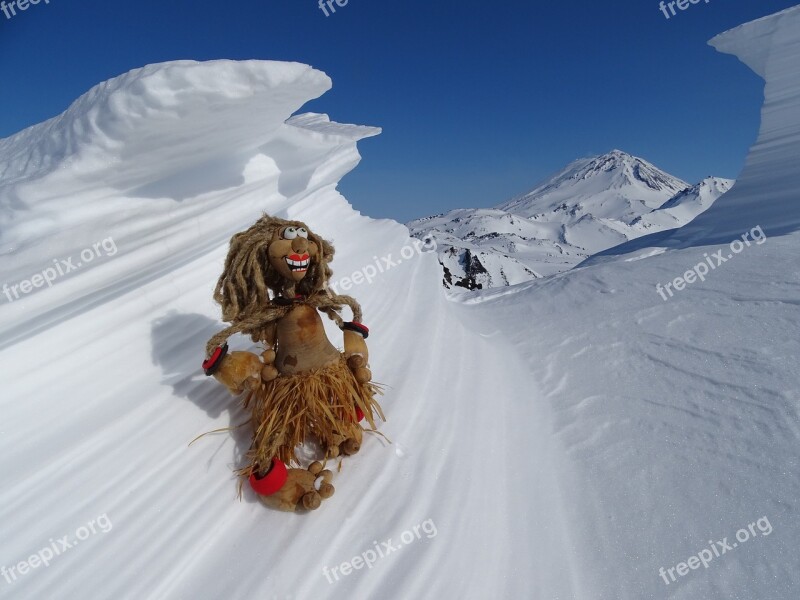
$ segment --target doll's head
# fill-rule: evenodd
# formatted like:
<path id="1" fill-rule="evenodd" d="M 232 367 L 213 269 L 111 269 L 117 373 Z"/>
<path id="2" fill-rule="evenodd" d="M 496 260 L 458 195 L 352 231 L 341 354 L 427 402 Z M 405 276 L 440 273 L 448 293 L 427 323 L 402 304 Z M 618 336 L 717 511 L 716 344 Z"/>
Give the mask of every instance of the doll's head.
<path id="1" fill-rule="evenodd" d="M 330 243 L 311 232 L 306 224 L 265 215 L 247 230 L 236 234 L 232 237 L 223 273 L 217 284 L 214 297 L 223 307 L 223 318 L 228 321 L 261 311 L 270 301 L 268 290 L 277 295 L 292 297 L 297 294 L 309 296 L 316 292 L 324 290 L 332 272 L 328 264 L 333 259 L 334 249 Z"/>
<path id="2" fill-rule="evenodd" d="M 333 293 L 326 286 L 332 274 L 329 264 L 334 257 L 334 248 L 329 242 L 311 232 L 305 223 L 277 218 L 265 214 L 247 230 L 232 236 L 224 270 L 216 284 L 214 299 L 222 306 L 222 318 L 231 325 L 214 335 L 207 343 L 206 354 L 209 358 L 216 349 L 222 346 L 232 334 L 247 333 L 255 342 L 264 341 L 269 325 L 284 317 L 291 308 L 291 304 L 272 303 L 270 293 L 292 299 L 297 295 L 304 296 L 303 302 L 328 315 L 340 328 L 345 325 L 340 311 L 346 306 L 352 310 L 354 322 L 361 322 L 362 312 L 359 303 L 352 297 Z"/>
<path id="3" fill-rule="evenodd" d="M 316 237 L 309 233 L 306 226 L 298 223 L 274 228 L 272 240 L 268 247 L 268 256 L 269 266 L 285 279 L 296 283 L 305 278 L 313 261 L 317 264 L 320 251 L 319 241 L 314 241 Z"/>

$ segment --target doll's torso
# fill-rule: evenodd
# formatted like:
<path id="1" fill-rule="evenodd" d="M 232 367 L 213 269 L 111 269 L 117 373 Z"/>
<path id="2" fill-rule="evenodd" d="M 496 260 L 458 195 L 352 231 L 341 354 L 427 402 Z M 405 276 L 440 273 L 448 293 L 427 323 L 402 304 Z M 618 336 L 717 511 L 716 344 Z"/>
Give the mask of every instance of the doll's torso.
<path id="1" fill-rule="evenodd" d="M 293 374 L 323 367 L 340 359 L 341 354 L 330 342 L 325 333 L 322 321 L 317 309 L 301 303 L 295 307 L 285 316 L 277 322 L 276 338 L 277 344 L 275 366 L 281 374 Z"/>

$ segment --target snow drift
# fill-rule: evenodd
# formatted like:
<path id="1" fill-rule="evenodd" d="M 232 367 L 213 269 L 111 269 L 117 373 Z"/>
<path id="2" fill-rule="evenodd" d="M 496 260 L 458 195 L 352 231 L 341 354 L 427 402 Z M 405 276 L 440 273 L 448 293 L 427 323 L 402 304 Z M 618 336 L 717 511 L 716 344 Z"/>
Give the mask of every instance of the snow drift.
<path id="1" fill-rule="evenodd" d="M 185 62 L 147 67 L 97 87 L 60 117 L 0 142 L 3 275 L 20 297 L 0 297 L 0 361 L 4 385 L 0 398 L 3 541 L 0 551 L 0 596 L 18 598 L 616 598 L 796 598 L 800 583 L 797 557 L 800 438 L 797 321 L 797 171 L 797 38 L 800 10 L 792 9 L 718 37 L 715 45 L 757 66 L 768 81 L 762 130 L 738 185 L 681 242 L 609 256 L 560 276 L 449 301 L 442 297 L 436 256 L 420 252 L 349 291 L 364 305 L 375 378 L 387 385 L 385 432 L 392 444 L 373 436 L 335 478 L 336 495 L 310 516 L 267 511 L 249 492 L 238 503 L 232 471 L 249 442 L 245 427 L 187 443 L 202 432 L 239 425 L 247 418 L 232 398 L 200 372 L 204 343 L 220 325 L 211 294 L 231 234 L 249 225 L 262 211 L 303 220 L 336 244 L 335 277 L 360 272 L 376 258 L 399 253 L 412 241 L 403 225 L 361 217 L 336 191 L 336 182 L 359 162 L 356 141 L 378 130 L 334 123 L 322 115 L 289 116 L 331 86 L 327 76 L 307 66 L 279 63 Z M 727 241 L 760 223 L 769 237 L 716 270 L 712 277 L 663 302 L 653 286 L 680 275 L 719 240 Z M 758 529 L 748 542 L 666 585 L 658 574 L 764 516 L 773 532 Z M 70 258 L 76 267 L 49 285 L 34 286 L 33 276 Z M 346 574 L 342 563 L 388 544 L 393 551 Z M 49 547 L 60 550 L 47 566 L 29 558 Z"/>

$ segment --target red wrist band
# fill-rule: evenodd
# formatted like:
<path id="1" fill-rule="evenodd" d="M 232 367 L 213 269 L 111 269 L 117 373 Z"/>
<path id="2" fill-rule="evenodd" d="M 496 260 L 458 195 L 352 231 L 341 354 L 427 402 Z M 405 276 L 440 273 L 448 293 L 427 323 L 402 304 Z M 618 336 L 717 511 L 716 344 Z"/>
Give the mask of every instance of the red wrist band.
<path id="1" fill-rule="evenodd" d="M 360 333 L 365 340 L 369 334 L 369 330 L 366 326 L 361 323 L 351 322 L 345 322 L 342 326 L 342 330 L 347 330 L 354 331 Z"/>
<path id="2" fill-rule="evenodd" d="M 208 376 L 213 375 L 220 365 L 223 359 L 226 355 L 228 351 L 228 345 L 226 342 L 222 347 L 217 347 L 209 358 L 202 363 L 202 367 L 207 377 Z"/>

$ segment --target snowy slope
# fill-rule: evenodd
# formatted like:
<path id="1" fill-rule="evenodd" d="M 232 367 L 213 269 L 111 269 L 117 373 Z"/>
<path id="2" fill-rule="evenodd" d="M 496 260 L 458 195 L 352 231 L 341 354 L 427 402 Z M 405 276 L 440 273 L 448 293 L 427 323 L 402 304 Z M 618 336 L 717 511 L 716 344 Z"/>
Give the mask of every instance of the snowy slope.
<path id="1" fill-rule="evenodd" d="M 753 63 L 761 61 L 768 84 L 761 135 L 735 188 L 711 208 L 718 217 L 662 251 L 650 244 L 544 280 L 462 296 L 457 304 L 442 297 L 437 256 L 422 252 L 349 291 L 364 305 L 375 377 L 389 386 L 383 402 L 389 421 L 380 428 L 394 443 L 369 436 L 360 454 L 335 476 L 336 495 L 310 516 L 270 512 L 248 493 L 238 503 L 231 471 L 249 442 L 244 428 L 187 443 L 200 433 L 243 423 L 245 414 L 199 367 L 206 339 L 221 325 L 210 296 L 232 233 L 250 224 L 263 210 L 304 220 L 337 245 L 333 280 L 373 264 L 373 256 L 400 255 L 411 241 L 404 226 L 358 215 L 336 191 L 335 185 L 359 160 L 356 141 L 378 130 L 331 123 L 324 115 L 289 116 L 331 85 L 322 73 L 301 65 L 253 62 L 171 63 L 124 76 L 77 102 L 81 110 L 2 142 L 0 198 L 3 279 L 14 284 L 111 237 L 89 263 L 10 302 L 0 296 L 0 364 L 4 386 L 0 402 L 0 512 L 3 524 L 0 564 L 7 569 L 62 538 L 73 543 L 91 520 L 101 529 L 10 583 L 0 574 L 0 596 L 20 599 L 63 598 L 312 598 L 761 599 L 794 600 L 800 591 L 797 515 L 799 439 L 797 362 L 798 208 L 790 199 L 800 183 L 792 161 L 800 145 L 796 34 L 800 12 L 795 10 L 734 30 L 715 43 Z M 663 302 L 653 288 L 692 266 L 709 246 L 751 229 L 762 218 L 768 241 L 750 248 L 705 281 Z M 670 567 L 764 515 L 774 528 L 667 587 L 657 568 Z M 423 533 L 374 563 L 329 584 L 323 572 L 389 541 L 394 548 L 423 523 Z M 212 111 L 215 126 L 197 131 Z"/>
<path id="2" fill-rule="evenodd" d="M 457 209 L 442 215 L 417 220 L 408 224 L 410 231 L 429 246 L 435 244 L 444 273 L 445 287 L 460 286 L 490 288 L 520 283 L 541 276 L 515 257 L 519 247 L 533 245 L 542 248 L 553 229 L 496 209 Z"/>
<path id="3" fill-rule="evenodd" d="M 444 274 L 445 288 L 485 288 L 506 286 L 568 270 L 592 255 L 646 234 L 680 227 L 708 208 L 717 198 L 731 188 L 734 181 L 710 177 L 693 187 L 660 170 L 648 162 L 620 151 L 614 150 L 598 157 L 577 160 L 533 190 L 494 209 L 457 209 L 444 214 L 412 221 L 408 226 L 416 237 L 436 239 Z"/>
<path id="4" fill-rule="evenodd" d="M 590 213 L 598 218 L 628 220 L 659 207 L 669 198 L 688 187 L 687 183 L 664 172 L 645 160 L 615 149 L 601 156 L 576 160 L 554 176 L 531 191 L 497 207 L 503 210 L 535 219 L 558 210 L 577 218 Z"/>
<path id="5" fill-rule="evenodd" d="M 683 226 L 691 221 L 698 215 L 706 210 L 721 196 L 729 191 L 735 183 L 731 180 L 713 177 L 708 177 L 698 184 L 680 192 L 657 209 L 638 217 L 631 222 L 632 226 L 639 228 L 646 233 L 650 230 L 668 230 Z"/>
<path id="6" fill-rule="evenodd" d="M 335 124 L 322 115 L 289 115 L 331 86 L 326 75 L 302 65 L 270 63 L 184 62 L 147 67 L 97 87 L 59 118 L 2 141 L 2 271 L 12 296 L 0 298 L 0 362 L 4 387 L 0 400 L 3 540 L 0 561 L 0 596 L 16 598 L 360 598 L 524 596 L 539 588 L 569 594 L 568 567 L 551 550 L 561 545 L 560 529 L 535 533 L 536 520 L 519 524 L 519 514 L 550 514 L 556 504 L 546 491 L 531 498 L 528 491 L 554 479 L 544 460 L 532 469 L 525 454 L 509 461 L 517 412 L 498 415 L 490 397 L 521 398 L 529 392 L 524 381 L 505 378 L 506 369 L 520 370 L 517 358 L 462 324 L 439 290 L 440 269 L 433 254 L 420 253 L 351 291 L 365 307 L 375 377 L 388 386 L 383 405 L 390 421 L 381 429 L 392 445 L 370 436 L 361 452 L 334 480 L 338 492 L 319 512 L 306 516 L 270 512 L 248 491 L 240 504 L 233 472 L 249 442 L 244 428 L 188 443 L 201 433 L 242 423 L 247 418 L 227 392 L 199 371 L 206 339 L 221 326 L 211 295 L 232 233 L 246 227 L 264 211 L 302 219 L 337 245 L 334 280 L 373 264 L 373 256 L 401 255 L 412 241 L 401 224 L 362 217 L 335 191 L 335 183 L 360 160 L 354 143 L 377 129 Z M 331 584 L 323 572 L 375 547 L 374 542 L 396 544 L 423 523 L 422 536 L 374 565 Z M 62 537 L 71 545 L 91 522 L 97 531 L 44 566 L 18 565 Z M 531 560 L 541 565 L 543 577 L 498 579 L 498 574 L 521 568 Z M 28 291 L 21 282 L 64 264 L 65 274 Z M 531 406 L 521 406 L 539 441 L 548 439 Z M 495 465 L 480 478 L 464 476 L 480 463 Z"/>

